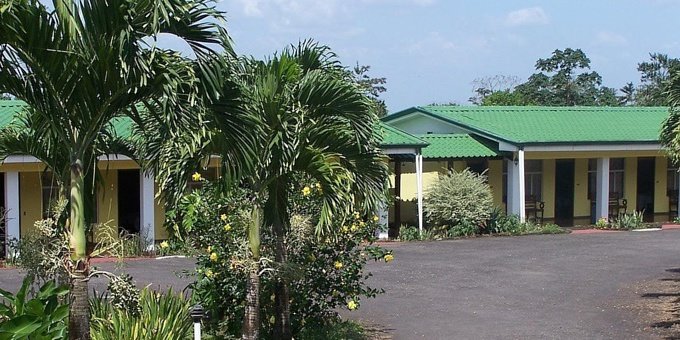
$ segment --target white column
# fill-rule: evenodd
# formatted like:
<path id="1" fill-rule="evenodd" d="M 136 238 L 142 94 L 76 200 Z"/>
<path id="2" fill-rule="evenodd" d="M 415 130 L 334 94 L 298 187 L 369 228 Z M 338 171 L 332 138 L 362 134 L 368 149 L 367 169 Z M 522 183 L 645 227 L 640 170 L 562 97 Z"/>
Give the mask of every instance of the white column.
<path id="1" fill-rule="evenodd" d="M 518 191 L 519 191 L 518 195 L 519 203 L 519 215 L 521 223 L 526 221 L 526 204 L 525 197 L 526 199 L 525 191 L 526 193 L 525 176 L 525 167 L 524 150 L 519 149 L 518 154 L 518 172 L 519 186 Z"/>
<path id="2" fill-rule="evenodd" d="M 423 160 L 422 155 L 418 153 L 416 156 L 416 165 L 417 187 L 417 193 L 418 223 L 419 231 L 422 236 L 423 226 L 423 185 L 422 181 L 423 165 Z"/>
<path id="3" fill-rule="evenodd" d="M 597 219 L 603 218 L 608 219 L 609 215 L 609 158 L 597 158 L 596 183 L 596 207 L 595 211 Z"/>
<path id="4" fill-rule="evenodd" d="M 140 169 L 140 241 L 147 251 L 151 251 L 154 249 L 155 235 L 155 183 L 153 175 L 146 175 Z"/>
<path id="5" fill-rule="evenodd" d="M 508 208 L 508 212 L 519 217 L 520 221 L 524 222 L 526 220 L 525 201 L 525 182 L 524 159 L 524 151 L 520 149 L 517 153 L 517 158 L 513 161 L 508 163 L 508 195 L 507 200 Z"/>
<path id="6" fill-rule="evenodd" d="M 19 201 L 20 197 L 19 176 L 19 172 L 13 171 L 5 173 L 5 190 L 4 194 L 5 204 L 6 222 L 5 226 L 6 230 L 6 237 L 5 242 L 6 242 L 12 239 L 20 240 L 20 210 Z M 10 249 L 6 248 L 6 254 L 9 258 L 9 253 Z"/>

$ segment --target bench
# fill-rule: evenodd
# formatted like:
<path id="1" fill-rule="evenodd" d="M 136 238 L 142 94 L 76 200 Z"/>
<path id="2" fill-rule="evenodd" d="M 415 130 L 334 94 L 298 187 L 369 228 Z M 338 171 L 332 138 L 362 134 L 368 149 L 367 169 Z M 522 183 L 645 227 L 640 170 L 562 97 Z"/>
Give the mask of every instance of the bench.
<path id="1" fill-rule="evenodd" d="M 627 200 L 624 198 L 619 198 L 615 196 L 610 195 L 608 204 L 609 208 L 609 218 L 618 218 L 622 214 L 626 214 L 627 210 Z"/>
<path id="2" fill-rule="evenodd" d="M 536 200 L 538 199 L 534 196 L 529 196 L 525 201 L 525 211 L 527 219 L 531 220 L 532 218 L 535 223 L 543 224 L 545 202 Z"/>

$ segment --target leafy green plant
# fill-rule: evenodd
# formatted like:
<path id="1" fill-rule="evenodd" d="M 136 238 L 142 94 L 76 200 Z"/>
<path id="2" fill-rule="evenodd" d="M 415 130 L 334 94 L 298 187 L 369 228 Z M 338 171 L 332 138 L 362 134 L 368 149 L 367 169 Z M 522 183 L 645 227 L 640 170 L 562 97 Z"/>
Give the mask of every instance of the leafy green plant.
<path id="1" fill-rule="evenodd" d="M 613 228 L 618 229 L 630 230 L 633 229 L 639 229 L 643 227 L 644 223 L 644 216 L 643 212 L 635 211 L 629 214 L 621 214 L 616 218 L 612 224 Z"/>
<path id="2" fill-rule="evenodd" d="M 437 181 L 430 186 L 425 193 L 424 206 L 424 213 L 429 225 L 444 225 L 453 226 L 463 223 L 482 225 L 489 218 L 493 205 L 491 190 L 484 174 L 477 174 L 466 169 L 460 172 L 452 171 L 445 175 L 440 176 Z"/>
<path id="3" fill-rule="evenodd" d="M 49 281 L 42 285 L 33 298 L 28 299 L 29 294 L 28 290 L 33 281 L 32 276 L 26 276 L 19 290 L 16 295 L 0 289 L 0 297 L 4 300 L 0 304 L 0 339 L 62 339 L 68 336 L 68 304 L 64 303 L 64 297 L 68 292 L 68 286 L 57 286 L 53 281 Z"/>
<path id="4" fill-rule="evenodd" d="M 600 218 L 596 221 L 595 226 L 596 229 L 608 229 L 610 226 L 609 220 L 607 218 L 601 217 L 603 218 Z"/>
<path id="5" fill-rule="evenodd" d="M 398 236 L 400 241 L 412 241 L 421 240 L 421 239 L 418 228 L 414 226 L 405 225 L 401 225 L 400 229 L 399 230 L 399 236 Z"/>
<path id="6" fill-rule="evenodd" d="M 447 237 L 467 237 L 476 235 L 480 233 L 479 225 L 463 220 L 458 224 L 448 229 Z"/>
<path id="7" fill-rule="evenodd" d="M 142 290 L 139 297 L 139 302 L 141 310 L 138 315 L 125 308 L 120 308 L 108 299 L 105 293 L 96 296 L 90 299 L 91 317 L 91 339 L 96 340 L 148 340 L 187 339 L 192 333 L 192 324 L 189 314 L 191 305 L 190 300 L 180 294 L 176 294 L 171 290 L 164 292 L 157 292 L 147 287 Z"/>

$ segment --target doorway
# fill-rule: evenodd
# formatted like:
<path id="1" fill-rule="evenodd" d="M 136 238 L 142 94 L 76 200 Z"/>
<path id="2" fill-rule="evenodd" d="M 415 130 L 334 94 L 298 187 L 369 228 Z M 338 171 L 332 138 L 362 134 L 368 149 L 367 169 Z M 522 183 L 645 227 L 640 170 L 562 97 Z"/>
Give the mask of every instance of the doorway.
<path id="1" fill-rule="evenodd" d="M 574 196 L 574 165 L 575 163 L 573 159 L 566 159 L 562 160 L 556 160 L 555 187 L 555 210 L 554 214 L 555 218 L 555 223 L 563 227 L 569 227 L 573 226 Z"/>
<path id="2" fill-rule="evenodd" d="M 130 233 L 138 234 L 140 230 L 140 174 L 139 170 L 134 169 L 132 170 L 118 170 L 118 227 L 119 232 L 124 230 Z"/>
<path id="3" fill-rule="evenodd" d="M 637 183 L 636 210 L 643 212 L 645 221 L 649 222 L 653 221 L 654 211 L 655 162 L 654 157 L 647 157 L 645 158 L 638 158 L 637 169 Z"/>

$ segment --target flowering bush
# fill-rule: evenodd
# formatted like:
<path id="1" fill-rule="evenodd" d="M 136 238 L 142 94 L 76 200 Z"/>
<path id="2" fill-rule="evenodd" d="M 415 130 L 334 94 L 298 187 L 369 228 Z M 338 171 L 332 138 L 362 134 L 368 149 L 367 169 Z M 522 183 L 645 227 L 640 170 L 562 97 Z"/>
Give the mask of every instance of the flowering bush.
<path id="1" fill-rule="evenodd" d="M 460 224 L 481 227 L 490 216 L 493 205 L 491 190 L 484 174 L 477 174 L 467 169 L 460 172 L 452 171 L 448 174 L 442 176 L 426 190 L 424 200 L 424 215 L 430 225 L 452 227 Z"/>
<path id="2" fill-rule="evenodd" d="M 333 234 L 320 235 L 314 230 L 319 217 L 321 186 L 313 184 L 290 188 L 291 226 L 286 241 L 289 262 L 282 264 L 272 262 L 274 241 L 271 230 L 265 226 L 262 231 L 261 262 L 261 318 L 263 335 L 270 332 L 274 319 L 274 285 L 276 281 L 282 279 L 289 283 L 291 294 L 291 321 L 294 334 L 299 332 L 307 325 L 318 325 L 334 319 L 337 308 L 357 309 L 363 297 L 373 297 L 382 291 L 368 287 L 364 281 L 371 275 L 365 272 L 364 267 L 368 260 L 391 262 L 394 258 L 392 252 L 372 245 L 378 220 L 373 214 L 352 213 L 348 216 L 337 216 Z M 246 276 L 253 264 L 248 254 L 247 239 L 247 227 L 250 222 L 251 194 L 248 190 L 235 188 L 225 195 L 217 184 L 205 182 L 203 187 L 186 195 L 177 209 L 168 212 L 168 221 L 178 221 L 169 225 L 178 235 L 201 251 L 197 257 L 196 280 L 193 286 L 194 296 L 211 314 L 211 332 L 218 337 L 239 336 L 244 313 L 245 289 Z"/>

